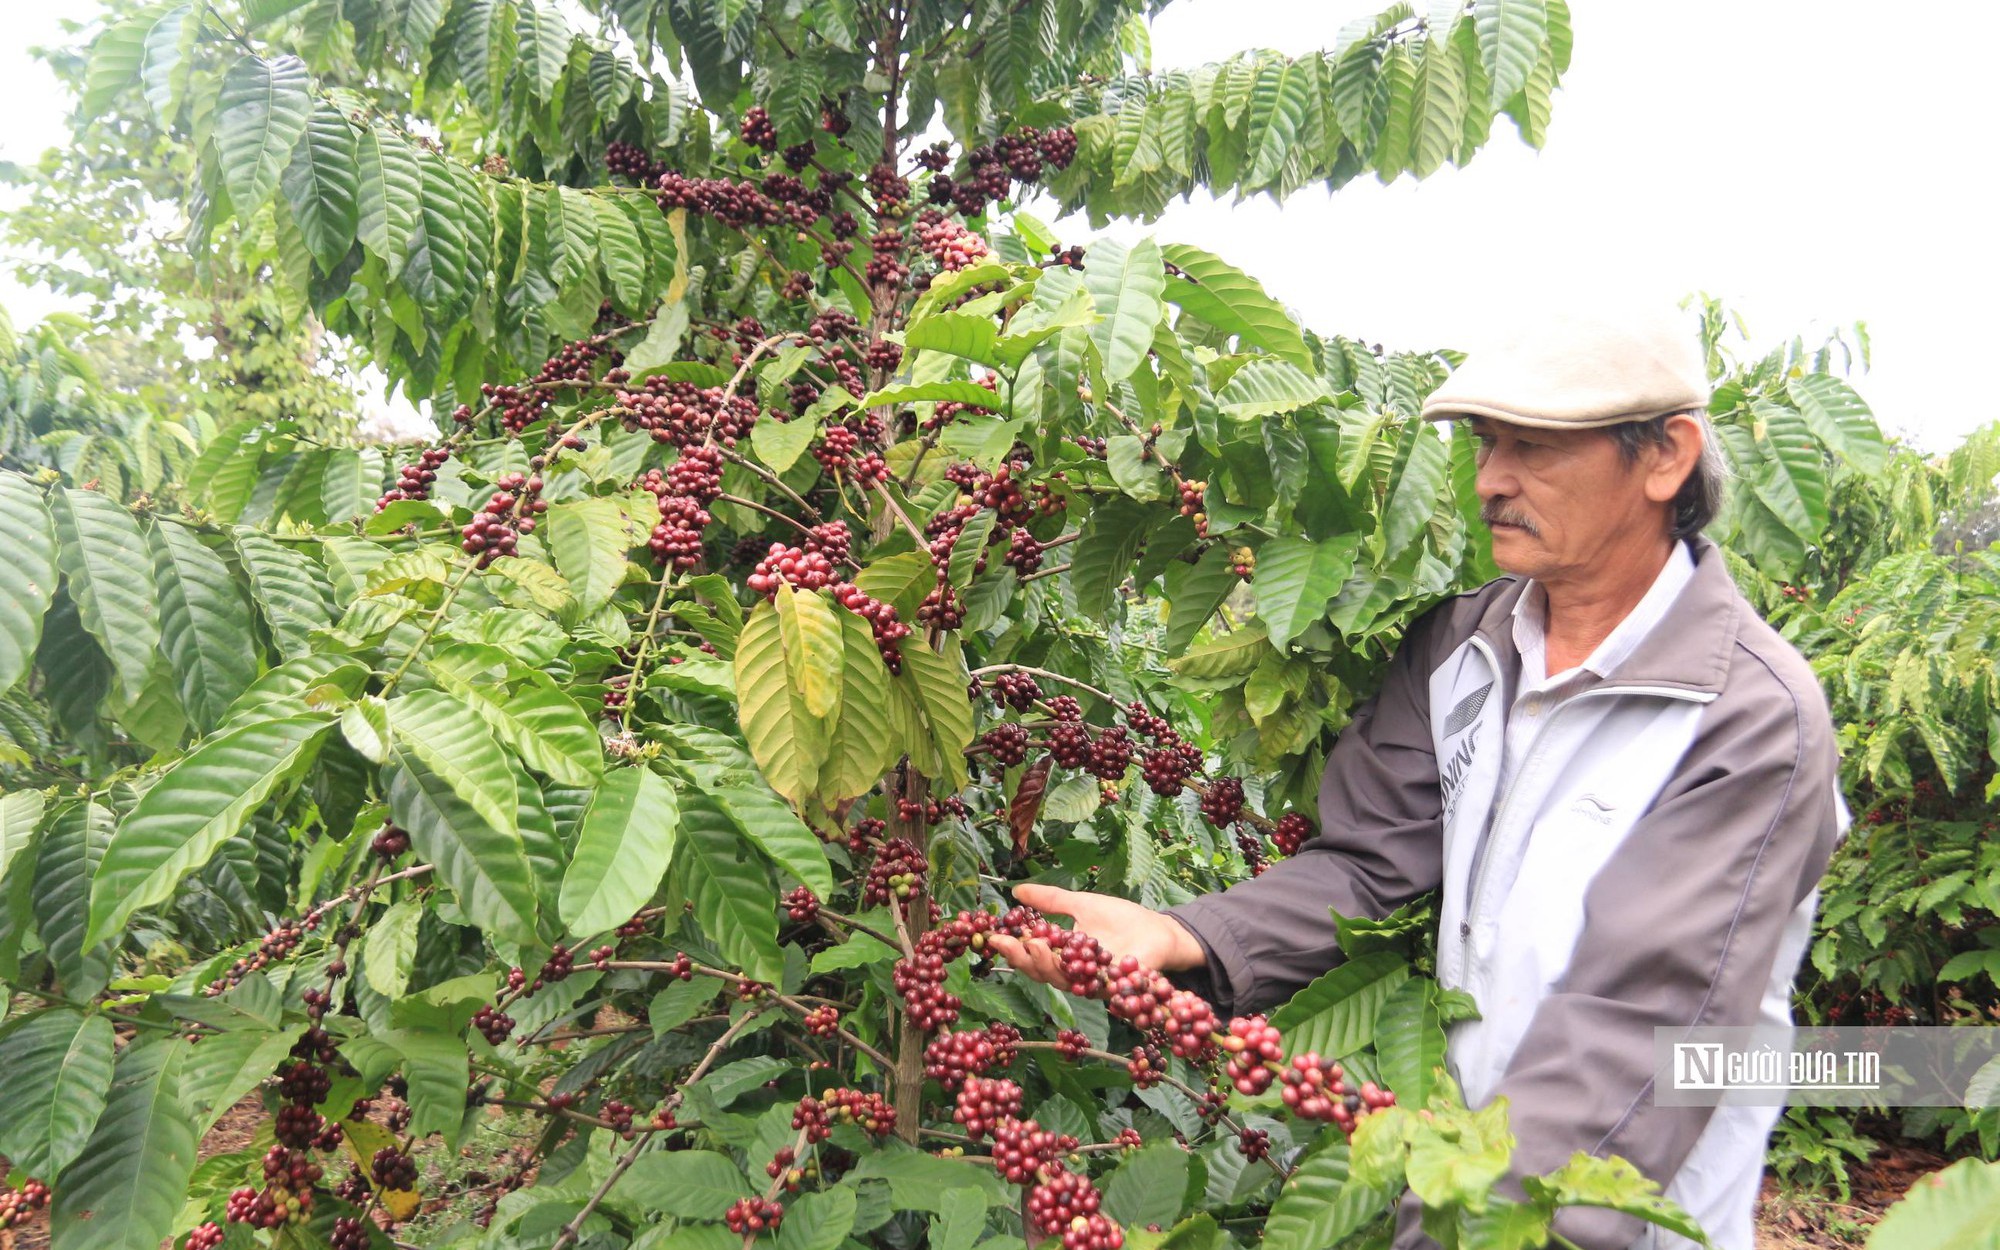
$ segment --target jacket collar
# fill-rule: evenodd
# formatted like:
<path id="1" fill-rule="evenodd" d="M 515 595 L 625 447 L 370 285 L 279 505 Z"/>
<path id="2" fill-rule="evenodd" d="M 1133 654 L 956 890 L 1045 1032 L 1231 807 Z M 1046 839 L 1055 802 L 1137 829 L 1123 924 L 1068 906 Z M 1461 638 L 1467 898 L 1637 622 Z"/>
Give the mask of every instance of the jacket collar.
<path id="1" fill-rule="evenodd" d="M 1696 571 L 1659 623 L 1604 680 L 1613 685 L 1667 688 L 1717 696 L 1722 692 L 1746 604 L 1729 573 L 1722 552 L 1712 541 L 1698 535 L 1688 540 Z M 1507 578 L 1508 584 L 1489 600 L 1474 632 L 1486 643 L 1506 674 L 1518 673 L 1519 656 L 1512 634 L 1512 616 L 1528 585 L 1527 579 Z"/>

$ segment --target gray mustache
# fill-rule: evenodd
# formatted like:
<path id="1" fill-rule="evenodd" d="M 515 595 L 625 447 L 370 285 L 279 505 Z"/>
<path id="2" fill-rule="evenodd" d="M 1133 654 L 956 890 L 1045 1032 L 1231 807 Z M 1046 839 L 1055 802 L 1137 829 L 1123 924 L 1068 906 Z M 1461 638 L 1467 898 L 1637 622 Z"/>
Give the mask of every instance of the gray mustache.
<path id="1" fill-rule="evenodd" d="M 1520 527 L 1533 537 L 1539 537 L 1539 530 L 1526 515 L 1497 501 L 1491 501 L 1481 507 L 1480 520 L 1489 527 L 1498 524 L 1504 524 Z"/>

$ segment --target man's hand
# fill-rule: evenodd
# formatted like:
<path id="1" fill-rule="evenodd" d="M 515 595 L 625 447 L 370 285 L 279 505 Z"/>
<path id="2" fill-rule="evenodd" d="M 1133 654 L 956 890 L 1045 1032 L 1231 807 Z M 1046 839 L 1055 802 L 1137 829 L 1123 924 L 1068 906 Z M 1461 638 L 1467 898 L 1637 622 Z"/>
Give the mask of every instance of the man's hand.
<path id="1" fill-rule="evenodd" d="M 1098 940 L 1114 956 L 1134 955 L 1145 966 L 1164 972 L 1180 971 L 1205 965 L 1205 951 L 1189 931 L 1172 918 L 1130 901 L 1101 894 L 1067 890 L 1047 885 L 1023 884 L 1012 891 L 1017 901 L 1051 915 L 1072 917 L 1074 928 Z M 988 944 L 1016 969 L 1040 981 L 1060 987 L 1067 987 L 1059 956 L 1043 939 L 1022 940 L 998 934 L 988 937 Z"/>

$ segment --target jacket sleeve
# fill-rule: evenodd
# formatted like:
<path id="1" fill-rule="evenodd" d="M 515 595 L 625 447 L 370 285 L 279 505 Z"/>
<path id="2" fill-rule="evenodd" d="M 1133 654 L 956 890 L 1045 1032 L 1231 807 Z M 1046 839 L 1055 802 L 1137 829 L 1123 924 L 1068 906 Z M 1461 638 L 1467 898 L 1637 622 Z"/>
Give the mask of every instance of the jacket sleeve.
<path id="1" fill-rule="evenodd" d="M 1443 609 L 1435 609 L 1413 625 L 1393 660 L 1381 691 L 1361 707 L 1339 737 L 1324 768 L 1319 791 L 1320 834 L 1260 876 L 1171 909 L 1167 912 L 1192 932 L 1207 954 L 1206 970 L 1183 981 L 1213 1000 L 1224 1014 L 1265 1010 L 1341 961 L 1332 914 L 1378 918 L 1439 885 L 1442 875 L 1441 795 L 1428 709 L 1428 653 Z"/>
<path id="2" fill-rule="evenodd" d="M 1578 1152 L 1623 1156 L 1664 1187 L 1676 1176 L 1713 1114 L 1713 1108 L 1654 1105 L 1654 1029 L 1753 1025 L 1779 956 L 1788 920 L 1815 887 L 1832 854 L 1841 826 L 1832 726 L 1820 692 L 1809 677 L 1784 681 L 1755 655 L 1739 650 L 1735 663 L 1757 674 L 1750 697 L 1723 695 L 1666 788 L 1586 889 L 1584 925 L 1565 976 L 1541 1002 L 1495 1094 L 1507 1098 L 1517 1146 L 1505 1192 L 1519 1198 L 1518 1178 L 1552 1171 Z M 1635 1218 L 1600 1208 L 1567 1208 L 1554 1227 L 1583 1250 L 1615 1250 L 1629 1245 L 1646 1227 Z M 1406 1209 L 1397 1247 L 1417 1246 Z"/>

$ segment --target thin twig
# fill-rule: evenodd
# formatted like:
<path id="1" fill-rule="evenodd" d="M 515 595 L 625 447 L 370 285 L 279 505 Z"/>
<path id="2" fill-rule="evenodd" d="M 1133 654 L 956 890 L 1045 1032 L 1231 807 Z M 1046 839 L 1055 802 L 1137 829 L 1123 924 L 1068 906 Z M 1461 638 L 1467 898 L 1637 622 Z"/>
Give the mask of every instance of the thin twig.
<path id="1" fill-rule="evenodd" d="M 630 713 L 636 701 L 636 689 L 643 678 L 645 665 L 653 648 L 658 622 L 663 609 L 669 587 L 677 581 L 670 571 L 663 568 L 654 600 L 647 615 L 646 626 L 634 655 L 622 703 L 619 710 L 619 727 L 621 732 L 628 730 Z"/>
<path id="2" fill-rule="evenodd" d="M 1167 1073 L 1161 1073 L 1159 1080 L 1198 1104 L 1206 1101 L 1204 1093 Z M 1094 1048 L 1083 1048 L 1074 1054 L 1120 1064 L 1128 1064 L 1132 1057 Z M 1061 1043 L 1023 1040 L 1015 1044 L 1021 1049 L 1061 1050 Z M 1218 1123 L 1240 1135 L 1244 1127 L 1218 1109 L 1214 1114 Z M 1264 1160 L 1281 1179 L 1289 1176 L 1290 1172 L 1267 1155 Z"/>
<path id="3" fill-rule="evenodd" d="M 1003 663 L 981 667 L 973 671 L 971 675 L 977 677 L 1000 672 L 1012 671 L 1057 681 L 1088 692 L 1117 707 L 1119 700 L 1108 692 L 1075 678 L 1045 669 L 1019 664 Z"/>
<path id="4" fill-rule="evenodd" d="M 896 501 L 887 489 L 886 484 L 877 482 L 875 486 L 876 491 L 884 501 L 885 505 L 905 527 L 912 536 L 920 549 L 928 549 L 929 540 L 918 526 L 913 522 L 905 511 Z"/>
<path id="5" fill-rule="evenodd" d="M 841 1006 L 833 1001 L 812 996 L 789 996 L 766 984 L 740 974 L 693 963 L 692 969 L 696 974 L 709 976 L 738 985 L 756 985 L 761 997 L 776 1003 L 802 1018 L 815 1009 L 810 1004 Z M 886 1069 L 894 1066 L 887 1056 L 843 1027 L 836 1025 L 836 1034 Z M 664 961 L 624 961 L 612 960 L 603 965 L 606 970 L 631 969 L 654 971 L 672 971 L 675 965 Z"/>
<path id="6" fill-rule="evenodd" d="M 887 945 L 896 945 L 895 940 L 855 918 L 828 909 L 822 905 L 818 913 L 821 917 L 877 939 Z"/>
<path id="7" fill-rule="evenodd" d="M 425 649 L 459 592 L 478 567 L 477 560 L 467 559 L 456 577 L 448 584 L 439 604 L 424 627 L 420 637 L 407 653 L 397 668 L 386 680 L 379 694 L 385 699 L 409 668 L 421 651 Z"/>
<path id="8" fill-rule="evenodd" d="M 604 1180 L 552 1243 L 550 1250 L 564 1250 L 576 1242 L 587 1219 L 652 1140 L 651 1135 L 640 1135 L 613 1165 Z M 679 1084 L 663 1105 L 663 1110 L 670 1115 L 679 1107 L 687 1088 L 700 1080 L 710 1069 L 728 1046 L 759 1013 L 753 1009 L 731 1026 L 715 1041 L 686 1079 Z"/>
<path id="9" fill-rule="evenodd" d="M 890 909 L 894 919 L 900 946 L 906 958 L 915 959 L 915 949 L 902 908 L 892 905 Z"/>
<path id="10" fill-rule="evenodd" d="M 822 512 L 807 501 L 768 469 L 732 450 L 724 449 L 722 455 L 725 460 L 745 468 L 788 497 L 816 522 L 824 518 Z"/>
<path id="11" fill-rule="evenodd" d="M 786 1185 L 786 1169 L 778 1168 L 763 1196 L 766 1203 L 773 1202 Z M 803 1128 L 798 1132 L 790 1152 L 795 1161 L 805 1152 L 810 1144 L 810 1128 Z M 747 1228 L 743 1235 L 743 1250 L 754 1250 L 760 1231 Z"/>

